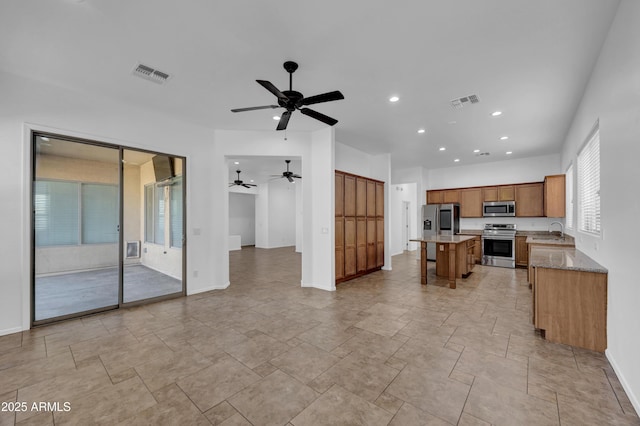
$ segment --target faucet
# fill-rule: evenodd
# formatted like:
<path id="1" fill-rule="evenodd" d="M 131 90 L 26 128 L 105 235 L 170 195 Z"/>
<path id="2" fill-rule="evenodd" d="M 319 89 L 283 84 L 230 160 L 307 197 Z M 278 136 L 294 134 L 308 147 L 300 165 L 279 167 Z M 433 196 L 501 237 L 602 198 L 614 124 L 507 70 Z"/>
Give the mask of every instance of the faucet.
<path id="1" fill-rule="evenodd" d="M 551 233 L 551 227 L 555 224 L 561 225 L 560 226 L 561 239 L 565 240 L 564 239 L 564 234 L 563 225 L 561 222 L 555 221 L 551 223 L 548 228 L 548 232 Z"/>

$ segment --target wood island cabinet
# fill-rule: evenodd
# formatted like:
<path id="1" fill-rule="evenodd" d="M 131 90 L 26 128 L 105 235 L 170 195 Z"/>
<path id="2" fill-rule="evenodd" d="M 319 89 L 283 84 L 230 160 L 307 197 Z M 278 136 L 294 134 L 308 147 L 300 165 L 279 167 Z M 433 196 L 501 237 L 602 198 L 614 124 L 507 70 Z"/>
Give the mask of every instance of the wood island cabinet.
<path id="1" fill-rule="evenodd" d="M 376 180 L 343 172 L 335 171 L 336 219 L 335 242 L 336 284 L 380 269 L 384 264 L 384 183 Z"/>
<path id="2" fill-rule="evenodd" d="M 482 205 L 482 197 L 483 195 L 482 188 L 470 188 L 468 189 L 464 189 L 460 191 L 460 217 L 467 218 L 475 218 L 483 216 Z"/>
<path id="3" fill-rule="evenodd" d="M 544 182 L 544 215 L 547 217 L 565 217 L 565 175 L 558 175 L 546 176 Z"/>
<path id="4" fill-rule="evenodd" d="M 540 183 L 523 184 L 515 185 L 516 217 L 540 217 L 544 216 L 544 205 L 543 201 L 544 191 L 544 185 L 541 181 Z"/>
<path id="5" fill-rule="evenodd" d="M 515 236 L 515 263 L 517 267 L 528 267 L 528 247 L 526 243 L 527 236 Z"/>

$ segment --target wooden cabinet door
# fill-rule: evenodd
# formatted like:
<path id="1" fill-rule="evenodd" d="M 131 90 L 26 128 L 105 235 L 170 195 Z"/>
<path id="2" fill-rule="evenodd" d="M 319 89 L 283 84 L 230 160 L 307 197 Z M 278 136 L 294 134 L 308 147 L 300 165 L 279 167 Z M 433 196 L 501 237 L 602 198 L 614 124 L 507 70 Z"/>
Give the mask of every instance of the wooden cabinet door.
<path id="1" fill-rule="evenodd" d="M 430 190 L 428 191 L 427 192 L 427 204 L 442 204 L 443 202 L 443 192 L 439 190 Z"/>
<path id="2" fill-rule="evenodd" d="M 532 184 L 521 184 L 515 186 L 516 216 L 521 217 L 540 217 L 544 215 L 543 200 L 543 183 L 534 183 Z"/>
<path id="3" fill-rule="evenodd" d="M 565 203 L 566 199 L 565 194 L 565 174 L 561 175 L 545 176 L 544 187 L 544 215 L 547 217 L 565 217 Z"/>
<path id="4" fill-rule="evenodd" d="M 335 216 L 344 216 L 344 174 L 336 172 L 335 175 Z"/>
<path id="5" fill-rule="evenodd" d="M 354 176 L 344 175 L 344 216 L 356 216 L 356 179 Z"/>
<path id="6" fill-rule="evenodd" d="M 384 218 L 377 218 L 376 221 L 377 225 L 376 232 L 376 267 L 380 267 L 384 266 Z"/>
<path id="7" fill-rule="evenodd" d="M 366 203 L 367 205 L 366 214 L 368 217 L 372 217 L 376 216 L 376 182 L 367 179 L 366 193 L 367 199 Z"/>
<path id="8" fill-rule="evenodd" d="M 444 190 L 443 192 L 442 199 L 444 204 L 451 203 L 459 203 L 460 201 L 460 191 L 456 189 L 452 190 Z"/>
<path id="9" fill-rule="evenodd" d="M 482 249 L 483 251 L 481 236 L 476 236 L 475 238 L 474 255 L 476 264 L 480 264 L 482 260 Z"/>
<path id="10" fill-rule="evenodd" d="M 335 276 L 336 280 L 344 278 L 345 265 L 344 236 L 344 217 L 336 217 L 335 220 Z"/>
<path id="11" fill-rule="evenodd" d="M 472 188 L 468 189 L 464 189 L 460 191 L 460 216 L 462 217 L 473 218 L 482 217 L 482 200 L 483 194 L 481 188 Z"/>
<path id="12" fill-rule="evenodd" d="M 356 180 L 356 216 L 367 216 L 367 179 L 357 177 Z"/>
<path id="13" fill-rule="evenodd" d="M 384 183 L 382 182 L 376 182 L 376 216 L 379 217 L 383 217 L 384 215 Z"/>
<path id="14" fill-rule="evenodd" d="M 515 199 L 515 193 L 514 186 L 512 185 L 507 185 L 503 186 L 499 186 L 498 189 L 498 195 L 499 201 L 514 201 Z"/>
<path id="15" fill-rule="evenodd" d="M 344 273 L 345 277 L 354 276 L 357 272 L 357 258 L 356 251 L 357 253 L 356 222 L 356 217 L 346 217 L 344 220 Z"/>
<path id="16" fill-rule="evenodd" d="M 367 246 L 366 256 L 367 268 L 368 270 L 376 268 L 377 261 L 376 244 L 376 218 L 367 218 L 366 225 L 366 248 Z"/>
<path id="17" fill-rule="evenodd" d="M 526 242 L 527 236 L 516 236 L 515 245 L 515 262 L 517 266 L 521 266 L 528 267 L 528 248 Z"/>
<path id="18" fill-rule="evenodd" d="M 494 186 L 490 187 L 483 187 L 483 201 L 488 202 L 494 201 L 498 201 L 498 188 Z"/>
<path id="19" fill-rule="evenodd" d="M 356 238 L 357 242 L 356 253 L 356 265 L 357 273 L 363 272 L 367 270 L 367 223 L 366 218 L 362 217 L 357 217 L 356 222 Z"/>

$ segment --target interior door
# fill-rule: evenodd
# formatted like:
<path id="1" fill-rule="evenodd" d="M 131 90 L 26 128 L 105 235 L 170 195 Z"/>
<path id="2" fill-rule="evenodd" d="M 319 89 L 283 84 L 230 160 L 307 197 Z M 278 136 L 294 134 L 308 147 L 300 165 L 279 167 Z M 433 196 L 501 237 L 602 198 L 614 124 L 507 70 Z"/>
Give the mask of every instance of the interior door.
<path id="1" fill-rule="evenodd" d="M 64 138 L 33 134 L 32 179 L 32 322 L 36 324 L 116 307 L 119 303 L 119 223 L 120 197 L 119 174 L 120 154 L 117 148 L 95 145 Z"/>

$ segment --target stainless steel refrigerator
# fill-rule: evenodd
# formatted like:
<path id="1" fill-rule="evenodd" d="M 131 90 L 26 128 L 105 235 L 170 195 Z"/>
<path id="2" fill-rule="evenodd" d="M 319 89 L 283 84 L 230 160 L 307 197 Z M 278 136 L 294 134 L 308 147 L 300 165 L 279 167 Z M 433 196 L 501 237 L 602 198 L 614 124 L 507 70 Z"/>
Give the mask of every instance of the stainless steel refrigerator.
<path id="1" fill-rule="evenodd" d="M 438 205 L 432 204 L 422 205 L 422 220 L 423 238 L 439 235 L 455 235 L 459 233 L 459 204 L 444 204 Z M 436 247 L 435 243 L 427 243 L 427 260 L 431 260 L 435 261 L 436 257 Z"/>

